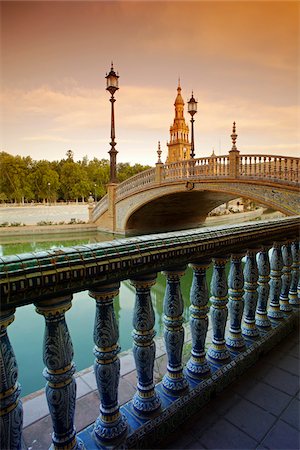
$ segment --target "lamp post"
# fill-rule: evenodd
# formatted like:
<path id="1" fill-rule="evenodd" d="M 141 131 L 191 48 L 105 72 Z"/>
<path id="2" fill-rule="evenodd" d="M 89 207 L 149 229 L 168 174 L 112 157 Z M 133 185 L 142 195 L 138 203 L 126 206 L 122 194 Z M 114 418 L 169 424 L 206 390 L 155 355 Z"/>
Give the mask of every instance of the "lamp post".
<path id="1" fill-rule="evenodd" d="M 116 170 L 116 157 L 118 152 L 115 148 L 116 143 L 115 140 L 115 134 L 114 111 L 114 101 L 115 103 L 114 93 L 119 89 L 118 85 L 118 81 L 119 75 L 115 72 L 113 67 L 113 63 L 112 63 L 110 72 L 106 75 L 107 85 L 106 89 L 111 95 L 110 101 L 111 103 L 111 143 L 110 141 L 111 148 L 109 152 L 110 158 L 110 183 L 117 183 Z"/>
<path id="2" fill-rule="evenodd" d="M 97 196 L 96 189 L 97 185 L 95 182 L 94 186 L 95 190 L 95 204 L 97 201 Z"/>
<path id="3" fill-rule="evenodd" d="M 193 159 L 194 159 L 195 155 L 194 148 L 194 117 L 193 117 L 197 112 L 197 102 L 194 98 L 193 96 L 193 92 L 192 91 L 192 95 L 189 101 L 188 102 L 188 111 L 191 116 L 191 147 L 190 158 Z"/>
<path id="4" fill-rule="evenodd" d="M 50 207 L 50 189 L 51 183 L 49 182 L 47 183 L 48 187 L 48 204 Z"/>

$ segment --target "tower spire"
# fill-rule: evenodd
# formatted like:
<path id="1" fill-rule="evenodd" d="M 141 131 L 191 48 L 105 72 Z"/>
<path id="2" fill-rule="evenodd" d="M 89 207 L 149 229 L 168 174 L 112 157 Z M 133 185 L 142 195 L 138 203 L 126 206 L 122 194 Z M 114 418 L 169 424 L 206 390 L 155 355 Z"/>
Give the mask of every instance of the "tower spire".
<path id="1" fill-rule="evenodd" d="M 233 125 L 231 137 L 232 141 L 232 148 L 231 150 L 235 151 L 237 150 L 236 143 L 237 137 L 238 135 L 236 133 L 236 123 L 234 120 Z"/>

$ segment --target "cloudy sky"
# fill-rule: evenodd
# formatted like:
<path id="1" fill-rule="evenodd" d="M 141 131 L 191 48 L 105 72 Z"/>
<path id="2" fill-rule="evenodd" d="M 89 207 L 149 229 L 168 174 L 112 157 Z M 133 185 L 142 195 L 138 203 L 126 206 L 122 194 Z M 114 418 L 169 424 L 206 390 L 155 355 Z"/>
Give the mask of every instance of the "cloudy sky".
<path id="1" fill-rule="evenodd" d="M 231 148 L 230 135 L 233 120 L 237 121 L 238 147 L 242 153 L 269 153 L 299 156 L 299 2 L 195 1 L 113 1 L 109 2 L 99 1 L 1 1 L 1 84 L 2 124 L 0 149 L 15 155 L 30 155 L 35 159 L 62 159 L 68 149 L 73 149 L 76 161 L 86 155 L 90 158 L 108 158 L 110 134 L 110 104 L 104 78 L 112 59 L 120 77 L 119 82 L 120 88 L 116 95 L 116 137 L 119 162 L 154 164 L 157 159 L 157 141 L 161 141 L 164 160 L 167 152 L 166 143 L 169 139 L 169 128 L 173 120 L 177 83 L 180 76 L 183 98 L 187 101 L 193 90 L 198 102 L 198 112 L 195 118 L 195 144 L 196 156 L 208 156 L 214 147 L 216 154 L 225 154 Z M 185 107 L 186 120 L 190 119 Z"/>

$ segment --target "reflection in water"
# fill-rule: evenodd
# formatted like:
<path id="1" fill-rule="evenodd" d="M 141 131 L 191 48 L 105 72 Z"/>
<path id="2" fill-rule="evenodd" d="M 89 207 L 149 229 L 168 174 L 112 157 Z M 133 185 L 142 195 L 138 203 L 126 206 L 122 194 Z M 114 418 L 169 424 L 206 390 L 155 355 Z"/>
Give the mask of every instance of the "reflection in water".
<path id="1" fill-rule="evenodd" d="M 42 373 L 44 365 L 42 359 L 43 336 L 44 330 L 44 318 L 36 313 L 33 304 L 16 309 L 16 316 L 15 320 L 8 330 L 11 341 L 16 354 L 19 368 L 19 378 L 22 388 L 22 397 L 45 386 L 45 382 Z M 74 360 L 79 371 L 93 364 L 93 331 L 95 311 L 95 301 L 89 297 L 87 290 L 73 295 L 72 307 L 66 314 L 66 318 L 74 348 Z M 119 341 L 122 351 L 126 351 L 132 347 L 132 323 L 135 292 L 129 281 L 125 281 L 121 283 L 119 296 L 115 299 L 114 307 L 119 326 L 120 337 Z M 111 236 L 103 233 L 105 240 L 99 233 L 95 236 L 80 237 L 68 239 L 64 236 L 60 239 L 56 235 L 55 240 L 41 241 L 40 236 L 36 237 L 32 236 L 29 242 L 2 244 L 2 253 L 5 255 L 36 251 L 57 247 L 67 247 L 106 240 L 111 240 Z M 156 318 L 155 329 L 158 337 L 163 334 L 163 301 L 166 283 L 164 275 L 159 273 L 156 284 L 151 289 L 153 304 Z M 188 322 L 189 312 L 189 291 L 192 279 L 192 271 L 189 267 L 181 280 L 181 284 L 184 301 L 184 320 Z M 209 280 L 211 275 L 209 272 Z"/>

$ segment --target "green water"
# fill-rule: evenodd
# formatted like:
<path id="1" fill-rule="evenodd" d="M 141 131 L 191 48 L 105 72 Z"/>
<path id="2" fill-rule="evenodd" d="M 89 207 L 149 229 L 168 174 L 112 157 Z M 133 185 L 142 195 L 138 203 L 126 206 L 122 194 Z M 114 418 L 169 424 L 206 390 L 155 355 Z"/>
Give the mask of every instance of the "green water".
<path id="1" fill-rule="evenodd" d="M 42 360 L 43 335 L 44 331 L 44 317 L 36 313 L 33 304 L 16 309 L 15 320 L 9 327 L 8 333 L 16 355 L 19 369 L 19 381 L 22 387 L 22 397 L 45 386 L 45 380 L 42 375 L 44 364 Z M 66 314 L 66 318 L 74 348 L 74 360 L 78 371 L 93 365 L 93 330 L 95 311 L 95 301 L 88 296 L 88 291 L 78 293 L 73 296 L 72 308 Z M 113 235 L 95 233 L 81 236 L 62 236 L 48 237 L 42 236 L 19 237 L 19 243 L 16 238 L 4 241 L 0 237 L 0 255 L 6 255 L 43 250 L 63 246 L 67 247 L 112 239 Z M 115 300 L 115 311 L 119 326 L 120 337 L 119 341 L 122 351 L 126 351 L 132 347 L 132 321 L 134 301 L 134 288 L 126 281 L 121 283 L 119 296 Z M 158 274 L 157 282 L 151 290 L 156 319 L 155 329 L 158 337 L 162 334 L 163 328 L 162 318 L 163 314 L 163 300 L 166 282 L 163 274 Z M 188 321 L 189 293 L 192 277 L 192 271 L 188 268 L 181 280 L 181 284 L 184 303 L 184 320 Z"/>

